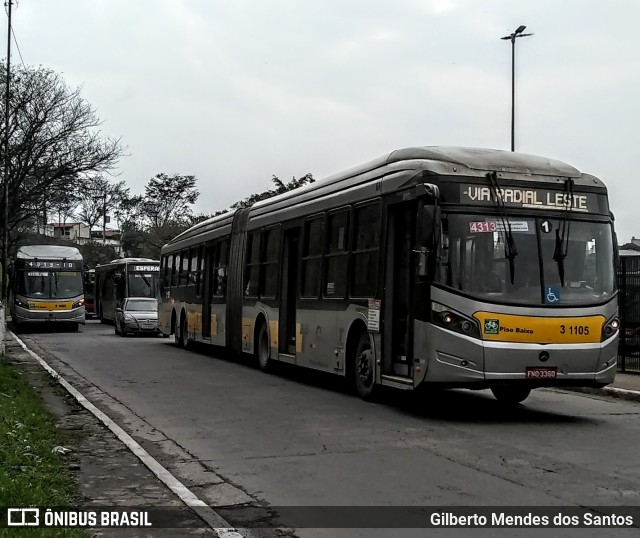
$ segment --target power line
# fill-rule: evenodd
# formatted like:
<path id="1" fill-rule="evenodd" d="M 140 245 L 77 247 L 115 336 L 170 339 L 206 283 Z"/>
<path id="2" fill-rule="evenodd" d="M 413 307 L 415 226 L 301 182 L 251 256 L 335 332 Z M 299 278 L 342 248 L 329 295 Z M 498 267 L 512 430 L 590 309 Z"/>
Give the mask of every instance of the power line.
<path id="1" fill-rule="evenodd" d="M 22 56 L 21 53 L 19 45 L 13 28 L 12 26 L 11 30 L 16 48 L 18 52 L 19 56 L 23 66 L 24 67 L 26 68 L 26 66 Z"/>

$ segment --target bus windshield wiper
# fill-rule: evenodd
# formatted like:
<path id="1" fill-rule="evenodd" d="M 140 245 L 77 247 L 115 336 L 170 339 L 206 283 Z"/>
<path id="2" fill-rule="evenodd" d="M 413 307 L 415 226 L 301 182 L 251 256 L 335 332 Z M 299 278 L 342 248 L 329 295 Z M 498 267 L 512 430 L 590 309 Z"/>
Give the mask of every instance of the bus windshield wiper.
<path id="1" fill-rule="evenodd" d="M 514 283 L 514 260 L 518 253 L 513 236 L 510 222 L 507 216 L 501 189 L 500 189 L 496 172 L 495 171 L 487 174 L 495 203 L 498 210 L 498 214 L 502 223 L 503 235 L 505 242 L 505 257 L 509 260 L 510 279 L 512 286 Z"/>
<path id="2" fill-rule="evenodd" d="M 574 196 L 573 193 L 574 182 L 572 178 L 567 178 L 564 183 L 566 207 L 565 216 L 560 225 L 556 230 L 556 238 L 553 259 L 557 264 L 561 287 L 565 286 L 564 275 L 564 260 L 567 255 L 568 249 L 570 228 Z"/>

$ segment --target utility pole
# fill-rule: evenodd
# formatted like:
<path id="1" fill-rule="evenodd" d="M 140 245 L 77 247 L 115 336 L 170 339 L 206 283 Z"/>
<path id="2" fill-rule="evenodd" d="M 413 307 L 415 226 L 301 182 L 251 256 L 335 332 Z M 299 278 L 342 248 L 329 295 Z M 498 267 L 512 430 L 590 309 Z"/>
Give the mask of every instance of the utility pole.
<path id="1" fill-rule="evenodd" d="M 106 200 L 107 196 L 106 191 L 103 195 L 103 234 L 102 232 L 103 240 L 103 245 L 107 244 L 106 243 L 106 224 L 107 220 L 106 207 Z"/>
<path id="2" fill-rule="evenodd" d="M 515 151 L 515 44 L 516 38 L 530 36 L 534 35 L 531 33 L 526 34 L 522 33 L 527 26 L 521 25 L 512 34 L 500 38 L 500 39 L 511 41 L 512 47 L 512 63 L 511 106 L 511 152 Z"/>
<path id="3" fill-rule="evenodd" d="M 3 205 L 4 209 L 3 228 L 2 267 L 2 285 L 1 296 L 6 305 L 7 295 L 7 286 L 8 280 L 7 276 L 8 264 L 9 221 L 9 170 L 10 166 L 9 147 L 9 123 L 10 115 L 9 111 L 10 101 L 10 68 L 11 46 L 11 34 L 12 0 L 7 0 L 8 25 L 7 42 L 6 76 L 5 95 L 5 126 L 4 149 L 4 166 L 3 189 Z"/>

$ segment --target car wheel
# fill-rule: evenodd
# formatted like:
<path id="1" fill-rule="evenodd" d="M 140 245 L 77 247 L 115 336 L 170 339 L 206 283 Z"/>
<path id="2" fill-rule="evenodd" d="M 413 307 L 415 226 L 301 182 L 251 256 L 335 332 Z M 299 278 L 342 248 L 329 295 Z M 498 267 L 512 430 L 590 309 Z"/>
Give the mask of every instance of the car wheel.
<path id="1" fill-rule="evenodd" d="M 375 384 L 375 369 L 374 356 L 369 335 L 368 333 L 362 333 L 357 344 L 353 360 L 355 383 L 358 394 L 364 400 L 369 401 L 373 399 L 376 393 L 377 386 Z"/>

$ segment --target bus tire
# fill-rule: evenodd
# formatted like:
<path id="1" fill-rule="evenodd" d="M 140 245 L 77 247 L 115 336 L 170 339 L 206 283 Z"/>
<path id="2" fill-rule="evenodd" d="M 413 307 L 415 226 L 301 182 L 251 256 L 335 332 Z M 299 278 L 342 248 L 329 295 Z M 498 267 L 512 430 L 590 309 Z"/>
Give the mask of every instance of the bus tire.
<path id="1" fill-rule="evenodd" d="M 178 346 L 185 349 L 189 347 L 189 341 L 188 337 L 186 316 L 182 313 L 180 317 L 180 327 L 179 334 L 176 335 L 176 341 L 178 344 Z"/>
<path id="2" fill-rule="evenodd" d="M 375 361 L 370 338 L 368 332 L 362 332 L 358 340 L 355 349 L 354 357 L 352 362 L 354 369 L 355 386 L 360 397 L 366 401 L 372 401 L 375 397 L 377 391 L 377 387 L 375 383 Z"/>
<path id="3" fill-rule="evenodd" d="M 256 355 L 259 368 L 265 373 L 269 373 L 273 367 L 273 362 L 270 357 L 270 350 L 268 334 L 266 323 L 263 321 L 260 326 L 256 343 Z"/>
<path id="4" fill-rule="evenodd" d="M 506 387 L 508 386 L 500 386 L 496 387 L 492 387 L 491 390 L 495 398 L 501 403 L 514 405 L 522 402 L 531 394 L 531 388 L 514 386 Z"/>

